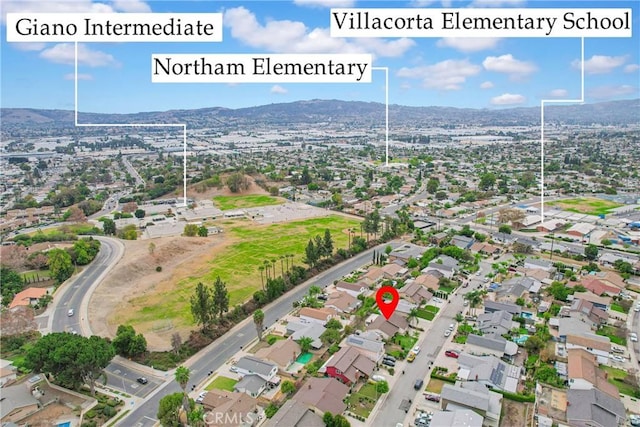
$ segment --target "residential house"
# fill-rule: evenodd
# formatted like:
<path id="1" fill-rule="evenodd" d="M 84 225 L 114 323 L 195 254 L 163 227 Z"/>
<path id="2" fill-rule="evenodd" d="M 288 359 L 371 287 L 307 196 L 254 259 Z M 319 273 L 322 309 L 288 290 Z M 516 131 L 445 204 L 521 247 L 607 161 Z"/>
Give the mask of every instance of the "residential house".
<path id="1" fill-rule="evenodd" d="M 594 307 L 598 308 L 606 312 L 610 306 L 612 301 L 611 297 L 602 296 L 598 296 L 590 292 L 576 292 L 568 298 L 572 301 L 576 299 L 580 299 L 588 301 L 592 303 Z"/>
<path id="2" fill-rule="evenodd" d="M 468 334 L 465 348 L 468 353 L 478 355 L 493 355 L 500 358 L 505 357 L 512 357 L 516 355 L 518 351 L 518 347 L 516 343 L 507 340 L 500 336 L 482 336 L 474 334 Z"/>
<path id="3" fill-rule="evenodd" d="M 478 316 L 476 322 L 477 328 L 485 335 L 501 336 L 514 328 L 513 316 L 511 313 L 501 310 L 490 313 L 484 313 Z"/>
<path id="4" fill-rule="evenodd" d="M 16 294 L 13 299 L 9 306 L 10 309 L 19 306 L 23 306 L 36 305 L 42 297 L 48 294 L 48 288 L 38 288 L 32 287 L 24 290 Z"/>
<path id="5" fill-rule="evenodd" d="M 373 285 L 377 283 L 384 278 L 384 271 L 379 267 L 370 267 L 364 275 L 360 277 L 360 280 L 368 286 Z"/>
<path id="6" fill-rule="evenodd" d="M 422 273 L 426 273 L 434 270 L 440 273 L 445 277 L 451 279 L 455 273 L 459 270 L 459 263 L 453 258 L 446 255 L 441 255 L 436 259 L 430 262 L 428 266 L 422 270 Z"/>
<path id="7" fill-rule="evenodd" d="M 6 384 L 10 383 L 16 380 L 17 376 L 17 368 L 13 365 L 11 361 L 0 359 L 0 387 L 2 387 Z"/>
<path id="8" fill-rule="evenodd" d="M 596 357 L 592 354 L 583 349 L 580 348 L 576 349 L 572 349 L 568 351 L 568 377 L 569 389 L 588 390 L 595 388 L 617 399 L 619 398 L 619 392 L 617 387 L 607 381 L 607 375 L 599 366 Z"/>
<path id="9" fill-rule="evenodd" d="M 398 264 L 394 263 L 385 264 L 381 269 L 385 278 L 390 279 L 394 279 L 399 278 L 406 274 L 408 270 L 404 267 Z"/>
<path id="10" fill-rule="evenodd" d="M 293 399 L 310 407 L 315 410 L 318 415 L 322 415 L 326 412 L 330 412 L 334 415 L 341 414 L 346 410 L 346 406 L 343 401 L 349 392 L 348 386 L 333 378 L 323 378 L 311 377 L 304 383 L 293 397 Z"/>
<path id="11" fill-rule="evenodd" d="M 422 274 L 415 278 L 414 282 L 434 291 L 439 289 L 439 278 L 431 274 Z"/>
<path id="12" fill-rule="evenodd" d="M 533 294 L 538 293 L 542 285 L 539 281 L 531 277 L 525 277 L 521 276 L 511 278 L 502 282 L 500 288 L 496 291 L 497 295 L 496 299 L 502 302 L 509 302 L 514 303 L 517 299 L 522 297 L 525 293 L 529 293 Z"/>
<path id="13" fill-rule="evenodd" d="M 271 381 L 276 375 L 278 371 L 278 365 L 265 361 L 257 357 L 248 355 L 240 358 L 235 365 L 238 374 L 242 376 L 251 375 L 257 375 L 267 381 Z"/>
<path id="14" fill-rule="evenodd" d="M 298 343 L 291 339 L 286 339 L 282 340 L 278 340 L 271 346 L 259 349 L 255 354 L 257 358 L 275 363 L 281 371 L 285 371 L 296 359 L 301 353 L 301 349 Z"/>
<path id="15" fill-rule="evenodd" d="M 347 282 L 343 281 L 338 281 L 335 285 L 336 289 L 339 291 L 345 292 L 352 296 L 357 298 L 359 295 L 369 293 L 369 285 L 361 281 L 354 283 Z"/>
<path id="16" fill-rule="evenodd" d="M 543 259 L 535 258 L 531 257 L 527 257 L 524 262 L 524 268 L 529 269 L 540 269 L 549 272 L 554 270 L 553 263 L 550 261 Z"/>
<path id="17" fill-rule="evenodd" d="M 470 249 L 473 253 L 474 252 L 491 256 L 499 254 L 502 250 L 497 246 L 483 242 L 474 242 Z"/>
<path id="18" fill-rule="evenodd" d="M 269 383 L 262 378 L 258 375 L 253 374 L 249 374 L 242 377 L 239 382 L 235 384 L 233 389 L 235 392 L 244 393 L 254 398 L 259 397 L 266 389 L 275 387 L 279 381 L 273 383 Z"/>
<path id="19" fill-rule="evenodd" d="M 384 343 L 378 337 L 376 333 L 364 332 L 359 335 L 353 334 L 349 335 L 345 340 L 345 345 L 356 348 L 360 353 L 376 363 L 377 363 L 381 360 L 385 353 Z"/>
<path id="20" fill-rule="evenodd" d="M 202 404 L 205 412 L 211 412 L 214 414 L 222 414 L 225 416 L 207 418 L 207 426 L 220 427 L 248 427 L 257 425 L 258 415 L 260 408 L 256 399 L 244 393 L 225 391 L 214 389 L 207 392 L 203 399 Z"/>
<path id="21" fill-rule="evenodd" d="M 286 326 L 287 330 L 287 335 L 289 335 L 292 340 L 296 341 L 303 337 L 308 337 L 313 340 L 311 345 L 314 349 L 318 349 L 323 346 L 320 336 L 325 332 L 326 328 L 321 324 L 314 322 L 311 323 L 307 322 L 302 322 L 293 320 L 289 320 Z"/>
<path id="22" fill-rule="evenodd" d="M 328 308 L 320 308 L 304 307 L 299 310 L 299 316 L 302 322 L 317 323 L 324 325 L 328 321 L 333 318 L 337 317 L 337 313 L 334 309 Z"/>
<path id="23" fill-rule="evenodd" d="M 462 352 L 457 360 L 459 367 L 457 375 L 458 380 L 467 381 L 473 381 L 481 383 L 492 389 L 497 389 L 513 393 L 517 392 L 518 383 L 521 373 L 521 367 L 515 366 L 507 363 L 492 355 L 486 356 L 477 356 Z"/>
<path id="24" fill-rule="evenodd" d="M 0 423 L 11 422 L 17 423 L 17 422 L 38 410 L 40 405 L 38 400 L 33 396 L 25 384 L 19 384 L 2 388 L 2 403 L 0 406 Z"/>
<path id="25" fill-rule="evenodd" d="M 590 323 L 585 322 L 578 318 L 572 317 L 561 317 L 556 320 L 558 320 L 558 340 L 561 342 L 566 342 L 567 335 L 581 335 L 587 333 L 593 333 Z"/>
<path id="26" fill-rule="evenodd" d="M 349 346 L 345 346 L 336 353 L 332 355 L 325 365 L 325 371 L 327 376 L 335 378 L 348 385 L 358 382 L 361 378 L 365 380 L 371 376 L 375 368 L 375 362 L 364 355 L 355 347 Z"/>
<path id="27" fill-rule="evenodd" d="M 484 417 L 491 422 L 497 424 L 500 419 L 502 404 L 502 395 L 490 390 L 483 384 L 476 382 L 459 382 L 454 385 L 450 384 L 446 384 L 442 387 L 440 404 L 442 410 L 451 411 L 461 409 L 468 409 L 473 411 Z"/>
<path id="28" fill-rule="evenodd" d="M 620 426 L 624 424 L 626 417 L 625 407 L 619 398 L 615 398 L 595 388 L 589 390 L 569 389 L 567 392 L 567 421 L 571 426 L 580 427 L 611 427 Z"/>
<path id="29" fill-rule="evenodd" d="M 430 300 L 433 295 L 427 288 L 420 284 L 413 281 L 405 285 L 400 291 L 400 295 L 404 298 L 414 303 L 418 304 L 422 304 Z"/>
<path id="30" fill-rule="evenodd" d="M 466 409 L 456 409 L 458 410 L 446 411 L 434 411 L 430 424 L 435 427 L 457 427 L 461 426 L 468 427 L 482 427 L 484 419 L 483 417 L 472 410 Z"/>
<path id="31" fill-rule="evenodd" d="M 583 322 L 589 324 L 592 329 L 595 329 L 601 325 L 606 324 L 609 317 L 608 313 L 597 307 L 593 302 L 583 299 L 574 299 L 570 307 L 569 316 L 579 319 Z"/>
<path id="32" fill-rule="evenodd" d="M 545 232 L 549 233 L 558 230 L 563 227 L 566 223 L 564 220 L 556 219 L 550 219 L 540 224 L 536 227 L 537 231 L 541 232 Z"/>
<path id="33" fill-rule="evenodd" d="M 397 333 L 402 333 L 408 329 L 408 323 L 405 317 L 396 312 L 387 320 L 384 316 L 380 315 L 367 327 L 367 331 L 373 331 L 378 333 L 386 339 L 393 337 Z"/>
<path id="34" fill-rule="evenodd" d="M 439 245 L 448 238 L 448 234 L 445 232 L 439 232 L 439 233 L 432 235 L 430 238 L 431 243 L 436 244 L 434 245 Z"/>
<path id="35" fill-rule="evenodd" d="M 580 280 L 579 284 L 589 291 L 598 296 L 606 295 L 609 296 L 619 296 L 622 289 L 616 286 L 611 285 L 594 277 L 590 276 L 583 276 Z M 572 287 L 578 284 L 577 282 L 570 282 L 567 286 Z"/>
<path id="36" fill-rule="evenodd" d="M 407 243 L 393 250 L 388 254 L 388 258 L 389 262 L 393 262 L 397 260 L 400 260 L 406 263 L 412 258 L 418 260 L 422 257 L 423 253 L 428 249 L 426 247 L 413 244 Z M 430 223 L 432 225 L 434 224 Z"/>
<path id="37" fill-rule="evenodd" d="M 496 311 L 505 311 L 515 316 L 520 316 L 522 312 L 522 307 L 512 303 L 505 303 L 497 302 L 490 300 L 486 299 L 484 302 L 484 313 L 492 313 Z"/>
<path id="38" fill-rule="evenodd" d="M 470 249 L 473 244 L 475 240 L 472 238 L 461 235 L 456 235 L 452 237 L 450 244 L 459 248 L 466 250 Z"/>
<path id="39" fill-rule="evenodd" d="M 609 338 L 589 333 L 583 333 L 579 335 L 572 335 L 570 334 L 566 336 L 566 346 L 567 350 L 578 348 L 582 348 L 597 357 L 598 363 L 608 365 L 609 363 L 609 354 L 611 351 L 611 343 Z"/>
<path id="40" fill-rule="evenodd" d="M 329 308 L 334 310 L 340 313 L 344 313 L 348 314 L 352 312 L 359 307 L 362 303 L 360 300 L 347 292 L 341 291 L 330 293 L 325 304 L 325 308 Z"/>
<path id="41" fill-rule="evenodd" d="M 604 282 L 612 286 L 617 287 L 621 289 L 625 289 L 626 285 L 624 280 L 618 273 L 611 271 L 602 272 L 596 273 L 595 277 Z"/>
<path id="42" fill-rule="evenodd" d="M 295 399 L 288 399 L 270 420 L 269 418 L 264 425 L 266 427 L 325 427 L 325 424 L 322 418 L 306 405 Z"/>

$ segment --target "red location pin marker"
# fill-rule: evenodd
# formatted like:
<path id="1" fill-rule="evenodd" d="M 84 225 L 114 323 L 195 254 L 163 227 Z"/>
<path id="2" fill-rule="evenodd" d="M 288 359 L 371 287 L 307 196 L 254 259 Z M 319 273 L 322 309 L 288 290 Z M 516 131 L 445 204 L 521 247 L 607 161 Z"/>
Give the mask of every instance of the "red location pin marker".
<path id="1" fill-rule="evenodd" d="M 391 317 L 395 310 L 398 304 L 399 300 L 399 296 L 398 292 L 394 287 L 390 286 L 384 286 L 377 290 L 376 297 L 376 301 L 379 308 L 384 316 L 387 320 Z M 385 301 L 382 297 L 386 294 L 391 294 L 392 298 L 391 301 Z"/>

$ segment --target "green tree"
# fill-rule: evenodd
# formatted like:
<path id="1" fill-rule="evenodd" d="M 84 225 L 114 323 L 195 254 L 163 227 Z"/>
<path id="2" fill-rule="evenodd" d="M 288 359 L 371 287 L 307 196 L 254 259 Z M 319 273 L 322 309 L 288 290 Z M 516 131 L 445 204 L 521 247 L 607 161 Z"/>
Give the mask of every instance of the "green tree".
<path id="1" fill-rule="evenodd" d="M 134 213 L 134 216 L 139 219 L 140 219 L 144 218 L 146 214 L 145 210 L 141 209 L 136 209 Z"/>
<path id="2" fill-rule="evenodd" d="M 254 313 L 253 315 L 253 319 L 256 329 L 259 341 L 262 341 L 263 328 L 265 327 L 263 326 L 264 320 L 264 313 L 261 309 L 257 309 Z"/>
<path id="3" fill-rule="evenodd" d="M 430 178 L 427 182 L 426 187 L 427 192 L 431 194 L 435 194 L 437 191 L 439 187 L 440 183 L 438 179 L 434 178 Z"/>
<path id="4" fill-rule="evenodd" d="M 291 395 L 296 392 L 296 387 L 294 383 L 292 381 L 286 380 L 282 382 L 281 387 L 281 391 L 286 395 Z"/>
<path id="5" fill-rule="evenodd" d="M 198 233 L 198 225 L 194 224 L 186 224 L 183 231 L 183 235 L 189 237 L 193 237 L 197 235 Z"/>
<path id="6" fill-rule="evenodd" d="M 301 348 L 301 353 L 305 353 L 309 351 L 313 342 L 312 338 L 305 336 L 301 336 L 297 341 Z"/>
<path id="7" fill-rule="evenodd" d="M 218 275 L 214 284 L 212 302 L 214 317 L 216 313 L 221 321 L 223 316 L 229 309 L 229 297 L 226 285 Z"/>
<path id="8" fill-rule="evenodd" d="M 407 318 L 407 322 L 410 324 L 414 324 L 418 323 L 418 316 L 419 312 L 417 308 L 412 308 L 408 314 Z"/>
<path id="9" fill-rule="evenodd" d="M 330 329 L 341 330 L 343 326 L 341 322 L 338 319 L 332 318 L 325 324 L 325 328 Z"/>
<path id="10" fill-rule="evenodd" d="M 118 238 L 119 237 L 124 240 L 137 240 L 138 235 L 137 232 L 136 226 L 132 224 L 128 224 L 130 225 L 126 225 L 118 234 Z"/>
<path id="11" fill-rule="evenodd" d="M 597 259 L 599 251 L 598 247 L 592 244 L 588 244 L 584 249 L 584 254 L 587 260 L 588 260 L 592 261 Z"/>
<path id="12" fill-rule="evenodd" d="M 194 294 L 191 298 L 191 312 L 197 324 L 202 326 L 204 330 L 208 330 L 213 322 L 214 315 L 212 294 L 210 288 L 206 286 L 201 282 L 199 282 L 196 287 Z"/>
<path id="13" fill-rule="evenodd" d="M 0 266 L 0 286 L 2 297 L 2 305 L 8 306 L 14 298 L 15 294 L 20 292 L 23 290 L 24 282 L 21 275 L 12 269 L 4 266 Z"/>
<path id="14" fill-rule="evenodd" d="M 334 344 L 340 342 L 342 338 L 342 335 L 340 331 L 336 329 L 326 329 L 320 336 L 320 338 L 323 344 L 328 345 Z"/>
<path id="15" fill-rule="evenodd" d="M 329 412 L 325 412 L 323 416 L 323 421 L 326 427 L 351 427 L 350 423 L 346 418 L 341 415 L 334 415 Z"/>
<path id="16" fill-rule="evenodd" d="M 333 253 L 334 246 L 330 230 L 329 229 L 325 229 L 323 243 L 323 255 L 327 257 L 331 257 Z"/>
<path id="17" fill-rule="evenodd" d="M 208 228 L 203 225 L 199 227 L 197 233 L 199 237 L 208 237 Z"/>
<path id="18" fill-rule="evenodd" d="M 512 229 L 509 225 L 505 224 L 503 224 L 499 226 L 498 231 L 501 233 L 510 234 L 512 233 Z"/>
<path id="19" fill-rule="evenodd" d="M 553 281 L 551 285 L 547 287 L 547 292 L 554 297 L 554 299 L 562 301 L 566 301 L 568 296 L 573 293 L 573 290 L 567 287 L 561 282 L 557 281 Z"/>
<path id="20" fill-rule="evenodd" d="M 480 189 L 484 190 L 485 191 L 489 190 L 493 188 L 496 182 L 496 175 L 490 172 L 487 172 L 480 175 L 480 180 L 479 185 Z"/>
<path id="21" fill-rule="evenodd" d="M 225 182 L 229 189 L 233 193 L 237 193 L 248 189 L 250 185 L 249 180 L 245 177 L 243 173 L 237 172 L 230 175 Z"/>
<path id="22" fill-rule="evenodd" d="M 114 349 L 110 342 L 103 338 L 96 336 L 86 337 L 65 332 L 53 332 L 42 337 L 26 352 L 25 365 L 31 370 L 53 375 L 57 383 L 65 387 L 78 390 L 83 383 L 89 384 L 92 395 L 95 395 L 95 380 L 102 374 L 102 370 L 107 366 L 115 355 Z"/>
<path id="23" fill-rule="evenodd" d="M 146 340 L 142 334 L 136 334 L 132 325 L 119 325 L 117 331 L 116 335 L 113 340 L 112 343 L 117 354 L 126 357 L 134 357 L 146 352 L 147 346 Z"/>
<path id="24" fill-rule="evenodd" d="M 537 353 L 545 346 L 545 342 L 542 339 L 535 335 L 531 335 L 524 344 L 524 346 L 529 352 L 533 353 Z"/>
<path id="25" fill-rule="evenodd" d="M 376 383 L 376 391 L 381 394 L 386 393 L 389 391 L 389 386 L 387 382 L 385 381 L 380 381 Z"/>
<path id="26" fill-rule="evenodd" d="M 186 388 L 190 378 L 190 371 L 187 367 L 183 366 L 179 366 L 176 370 L 174 375 L 176 381 L 182 389 L 183 393 L 183 399 L 182 399 L 184 411 L 188 414 L 189 412 L 189 407 L 188 396 L 186 390 Z"/>
<path id="27" fill-rule="evenodd" d="M 74 268 L 71 257 L 67 251 L 57 248 L 47 251 L 49 269 L 51 275 L 59 284 L 70 278 L 74 271 Z"/>
<path id="28" fill-rule="evenodd" d="M 307 246 L 305 250 L 306 259 L 305 261 L 310 267 L 314 267 L 316 264 L 319 258 L 319 250 L 314 244 L 313 240 L 310 239 Z"/>
<path id="29" fill-rule="evenodd" d="M 163 427 L 181 427 L 182 425 L 180 418 L 180 410 L 183 400 L 183 393 L 178 392 L 162 397 L 159 402 L 159 408 L 157 414 L 158 419 Z"/>

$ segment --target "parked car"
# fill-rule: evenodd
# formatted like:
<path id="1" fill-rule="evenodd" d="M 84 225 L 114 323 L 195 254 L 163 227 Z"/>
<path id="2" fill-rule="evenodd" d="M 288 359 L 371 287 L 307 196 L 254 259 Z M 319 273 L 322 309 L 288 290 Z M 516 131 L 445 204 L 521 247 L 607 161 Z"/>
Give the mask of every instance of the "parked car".
<path id="1" fill-rule="evenodd" d="M 419 346 L 415 346 L 412 351 L 417 355 L 420 353 L 420 348 Z"/>
<path id="2" fill-rule="evenodd" d="M 410 363 L 414 361 L 416 357 L 416 352 L 415 354 L 412 350 L 408 355 L 406 360 Z"/>
<path id="3" fill-rule="evenodd" d="M 453 350 L 448 350 L 446 351 L 445 352 L 445 356 L 454 358 L 458 358 L 459 357 L 459 353 L 457 351 Z"/>
<path id="4" fill-rule="evenodd" d="M 421 379 L 417 379 L 414 384 L 414 389 L 416 390 L 420 390 L 424 384 L 424 381 Z"/>
<path id="5" fill-rule="evenodd" d="M 440 400 L 440 395 L 433 394 L 429 393 L 425 393 L 424 395 L 426 399 L 427 400 L 437 402 L 441 401 Z"/>
<path id="6" fill-rule="evenodd" d="M 449 337 L 451 334 L 451 330 L 447 329 L 446 331 L 445 329 L 444 336 L 445 337 Z"/>
<path id="7" fill-rule="evenodd" d="M 382 362 L 382 364 L 390 367 L 395 367 L 395 361 L 393 361 L 389 359 L 383 359 Z"/>
<path id="8" fill-rule="evenodd" d="M 637 342 L 638 340 L 637 334 L 634 332 L 633 331 L 630 335 L 630 340 L 633 342 Z"/>
<path id="9" fill-rule="evenodd" d="M 621 363 L 625 362 L 625 358 L 621 356 L 617 355 L 612 355 L 611 358 L 613 360 Z"/>
<path id="10" fill-rule="evenodd" d="M 148 383 L 148 379 L 145 377 L 139 377 L 135 380 L 139 383 L 142 384 L 146 384 Z"/>
<path id="11" fill-rule="evenodd" d="M 396 360 L 396 358 L 390 355 L 386 354 L 383 357 L 383 359 L 388 360 L 395 362 Z"/>
<path id="12" fill-rule="evenodd" d="M 375 374 L 370 378 L 374 381 L 379 382 L 386 381 L 386 378 L 384 376 L 376 374 Z"/>
<path id="13" fill-rule="evenodd" d="M 623 348 L 615 346 L 612 346 L 612 352 L 615 353 L 624 354 L 625 352 L 625 350 Z"/>
<path id="14" fill-rule="evenodd" d="M 449 330 L 453 331 L 455 328 L 455 324 L 453 323 L 451 323 L 448 328 Z"/>

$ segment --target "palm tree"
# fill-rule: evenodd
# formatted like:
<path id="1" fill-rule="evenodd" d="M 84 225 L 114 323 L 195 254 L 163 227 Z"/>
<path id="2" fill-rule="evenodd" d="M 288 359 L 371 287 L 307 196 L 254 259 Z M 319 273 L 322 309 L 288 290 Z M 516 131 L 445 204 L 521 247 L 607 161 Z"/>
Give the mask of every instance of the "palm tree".
<path id="1" fill-rule="evenodd" d="M 301 352 L 303 353 L 307 353 L 310 349 L 313 342 L 312 338 L 305 336 L 303 336 L 297 341 L 301 348 Z"/>
<path id="2" fill-rule="evenodd" d="M 281 274 L 284 279 L 284 264 L 283 259 L 284 261 L 284 255 L 280 255 L 279 257 L 281 265 Z"/>
<path id="3" fill-rule="evenodd" d="M 175 374 L 175 379 L 183 390 L 183 408 L 188 418 L 188 411 L 189 405 L 188 396 L 186 390 L 187 385 L 190 377 L 190 371 L 187 367 L 183 366 L 179 366 L 176 370 L 174 376 Z"/>
<path id="4" fill-rule="evenodd" d="M 288 255 L 291 259 L 291 270 L 294 266 L 294 254 L 290 254 Z"/>
<path id="5" fill-rule="evenodd" d="M 409 324 L 414 323 L 418 324 L 418 314 L 419 312 L 417 308 L 412 308 L 408 314 L 407 319 L 407 320 Z"/>
<path id="6" fill-rule="evenodd" d="M 259 309 L 255 311 L 253 315 L 253 319 L 255 324 L 258 337 L 259 341 L 262 341 L 262 337 L 264 318 L 264 312 Z"/>
<path id="7" fill-rule="evenodd" d="M 268 281 L 270 277 L 269 270 L 270 272 L 270 264 L 268 260 L 264 260 L 264 262 L 263 263 L 266 270 L 266 274 L 267 280 Z"/>
<path id="8" fill-rule="evenodd" d="M 274 258 L 275 259 L 271 259 L 272 268 L 273 272 L 273 277 L 275 280 L 276 276 L 276 266 L 275 268 L 276 263 L 276 259 Z"/>
<path id="9" fill-rule="evenodd" d="M 261 280 L 262 288 L 263 292 L 265 290 L 264 285 L 264 273 L 265 267 L 263 266 L 259 266 L 258 268 L 260 272 L 261 276 Z"/>

